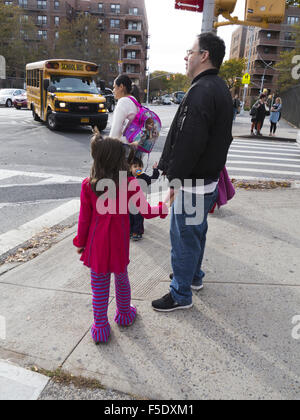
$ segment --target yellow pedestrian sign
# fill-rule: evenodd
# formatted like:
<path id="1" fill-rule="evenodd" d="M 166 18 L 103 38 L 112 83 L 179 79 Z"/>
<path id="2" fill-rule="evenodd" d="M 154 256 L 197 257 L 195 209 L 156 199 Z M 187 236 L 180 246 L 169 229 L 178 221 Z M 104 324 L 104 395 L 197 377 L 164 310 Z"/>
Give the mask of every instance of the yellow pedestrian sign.
<path id="1" fill-rule="evenodd" d="M 249 85 L 251 80 L 251 77 L 249 73 L 247 73 L 243 76 L 242 80 L 242 84 L 247 85 Z"/>

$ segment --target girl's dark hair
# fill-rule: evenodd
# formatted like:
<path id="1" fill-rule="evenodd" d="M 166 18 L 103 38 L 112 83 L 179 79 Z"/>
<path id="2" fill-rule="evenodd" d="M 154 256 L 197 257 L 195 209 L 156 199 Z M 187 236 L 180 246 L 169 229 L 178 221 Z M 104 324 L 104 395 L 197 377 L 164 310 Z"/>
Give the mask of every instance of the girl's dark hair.
<path id="1" fill-rule="evenodd" d="M 131 95 L 140 103 L 141 103 L 140 99 L 140 95 L 138 87 L 137 87 L 127 75 L 123 74 L 121 75 L 119 75 L 115 81 L 116 85 L 119 86 L 122 84 L 126 88 L 127 94 Z"/>
<path id="2" fill-rule="evenodd" d="M 138 158 L 139 157 L 134 157 L 131 163 L 131 165 L 137 165 L 142 168 L 143 168 L 143 163 L 142 159 Z"/>
<path id="3" fill-rule="evenodd" d="M 122 143 L 117 139 L 108 137 L 104 138 L 98 133 L 92 137 L 91 144 L 91 154 L 94 161 L 91 169 L 90 178 L 90 186 L 97 196 L 101 196 L 105 191 L 97 191 L 97 184 L 99 180 L 106 179 L 110 179 L 114 181 L 117 188 L 119 184 L 119 172 L 122 171 L 129 173 L 129 167 L 125 155 L 125 149 Z"/>

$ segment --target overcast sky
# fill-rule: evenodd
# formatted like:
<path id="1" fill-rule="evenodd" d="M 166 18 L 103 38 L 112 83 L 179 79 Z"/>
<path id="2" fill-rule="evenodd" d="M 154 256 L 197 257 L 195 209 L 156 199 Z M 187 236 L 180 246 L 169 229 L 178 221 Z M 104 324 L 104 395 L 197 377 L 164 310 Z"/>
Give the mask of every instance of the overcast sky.
<path id="1" fill-rule="evenodd" d="M 184 57 L 187 49 L 191 48 L 197 34 L 201 33 L 202 13 L 184 11 L 175 9 L 175 0 L 145 0 L 149 25 L 149 32 L 150 36 L 149 67 L 151 72 L 158 70 L 185 73 Z M 218 29 L 218 35 L 223 38 L 226 44 L 226 58 L 229 58 L 231 39 L 231 34 L 238 26 L 228 26 Z M 238 0 L 233 16 L 238 16 L 243 19 L 244 17 L 245 0 Z M 223 18 L 218 20 L 224 20 Z"/>

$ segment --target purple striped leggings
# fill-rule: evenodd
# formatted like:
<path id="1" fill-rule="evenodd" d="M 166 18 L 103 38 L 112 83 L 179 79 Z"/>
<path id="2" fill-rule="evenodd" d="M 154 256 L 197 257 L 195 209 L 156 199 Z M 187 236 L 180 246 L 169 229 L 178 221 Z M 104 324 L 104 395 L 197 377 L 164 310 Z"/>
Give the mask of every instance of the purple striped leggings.
<path id="1" fill-rule="evenodd" d="M 108 341 L 110 333 L 110 326 L 107 315 L 109 298 L 111 273 L 103 274 L 98 274 L 92 271 L 91 272 L 91 282 L 93 298 L 92 304 L 93 302 L 94 323 L 91 330 L 92 337 L 95 343 Z M 136 308 L 130 305 L 131 297 L 131 292 L 127 270 L 125 273 L 119 274 L 114 274 L 115 279 L 116 303 L 117 308 L 114 320 L 117 324 L 127 326 L 132 324 L 136 315 Z"/>

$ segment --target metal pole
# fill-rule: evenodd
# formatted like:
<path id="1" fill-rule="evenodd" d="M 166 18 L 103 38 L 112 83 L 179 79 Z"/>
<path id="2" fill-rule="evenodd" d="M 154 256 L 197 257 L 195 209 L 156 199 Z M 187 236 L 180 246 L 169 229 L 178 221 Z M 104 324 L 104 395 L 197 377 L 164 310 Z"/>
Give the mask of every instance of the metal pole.
<path id="1" fill-rule="evenodd" d="M 201 33 L 208 32 L 212 32 L 217 33 L 217 29 L 213 27 L 214 22 L 218 20 L 217 19 L 214 15 L 215 0 L 205 0 L 204 3 L 202 24 Z"/>
<path id="2" fill-rule="evenodd" d="M 265 67 L 264 72 L 263 74 L 261 84 L 260 93 L 261 95 L 263 91 L 264 81 L 266 69 L 266 65 Z"/>
<path id="3" fill-rule="evenodd" d="M 147 106 L 149 106 L 149 98 L 150 82 L 150 69 L 148 72 L 147 90 Z"/>
<path id="4" fill-rule="evenodd" d="M 252 54 L 252 50 L 254 38 L 254 27 L 248 27 L 248 30 L 251 32 L 250 37 L 250 44 L 248 57 L 247 72 L 248 74 L 250 70 L 250 62 Z M 245 106 L 245 102 L 246 94 L 248 88 L 248 84 L 247 87 L 245 84 L 244 88 L 243 99 L 242 104 L 241 115 L 243 115 Z"/>

